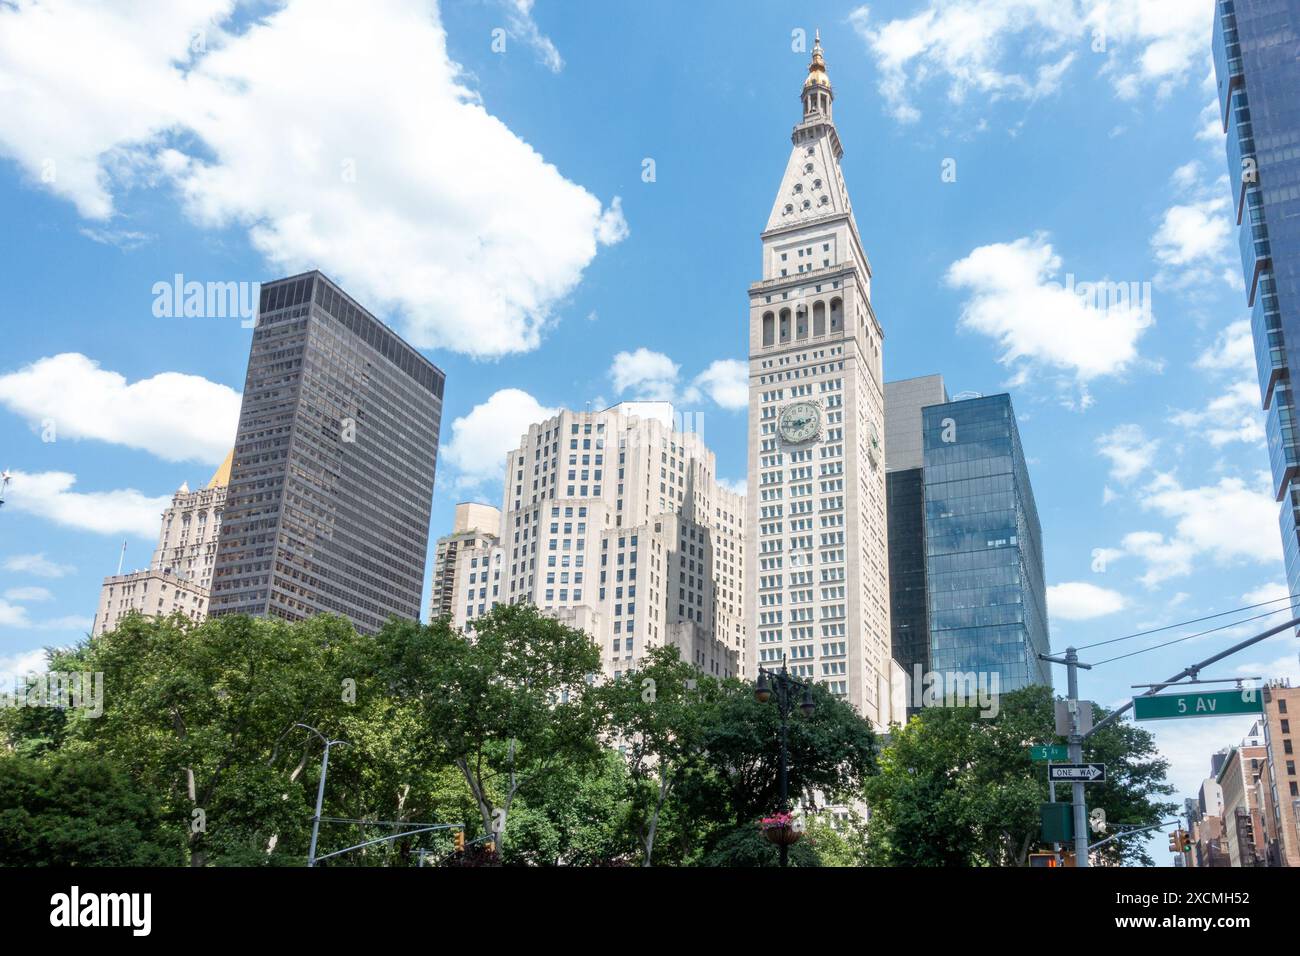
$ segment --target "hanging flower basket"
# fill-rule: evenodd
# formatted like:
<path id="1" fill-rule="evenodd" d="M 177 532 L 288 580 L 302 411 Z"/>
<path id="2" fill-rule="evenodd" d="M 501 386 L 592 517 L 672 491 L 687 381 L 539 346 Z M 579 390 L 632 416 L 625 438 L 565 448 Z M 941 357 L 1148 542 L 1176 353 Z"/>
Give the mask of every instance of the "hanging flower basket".
<path id="1" fill-rule="evenodd" d="M 777 845 L 791 845 L 797 842 L 803 835 L 803 829 L 790 813 L 780 813 L 770 817 L 764 818 L 760 821 L 760 827 L 766 839 L 770 842 Z"/>

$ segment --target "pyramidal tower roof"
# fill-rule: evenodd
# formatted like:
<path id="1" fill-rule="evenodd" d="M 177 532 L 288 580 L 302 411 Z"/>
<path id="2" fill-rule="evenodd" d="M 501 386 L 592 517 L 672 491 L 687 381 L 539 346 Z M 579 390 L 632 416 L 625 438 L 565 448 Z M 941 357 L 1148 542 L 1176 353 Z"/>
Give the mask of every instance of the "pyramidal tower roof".
<path id="1" fill-rule="evenodd" d="M 233 447 L 214 474 L 206 487 L 209 489 L 227 486 L 229 482 L 233 459 Z"/>
<path id="2" fill-rule="evenodd" d="M 852 216 L 852 205 L 839 163 L 843 150 L 832 116 L 833 93 L 818 30 L 807 75 L 801 90 L 803 120 L 794 127 L 792 135 L 793 148 L 764 232 L 799 227 L 835 216 Z"/>

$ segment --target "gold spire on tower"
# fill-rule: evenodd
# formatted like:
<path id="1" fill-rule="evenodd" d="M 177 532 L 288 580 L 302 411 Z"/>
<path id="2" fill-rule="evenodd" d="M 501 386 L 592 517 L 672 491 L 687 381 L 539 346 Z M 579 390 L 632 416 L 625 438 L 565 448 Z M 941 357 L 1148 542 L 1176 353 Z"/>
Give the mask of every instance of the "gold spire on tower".
<path id="1" fill-rule="evenodd" d="M 831 86 L 828 76 L 820 42 L 819 28 L 815 33 L 815 42 L 808 74 L 803 87 L 805 91 L 814 86 L 818 86 L 830 90 Z"/>
<path id="2" fill-rule="evenodd" d="M 229 482 L 233 459 L 233 447 L 214 474 L 206 487 L 209 489 L 227 486 Z"/>

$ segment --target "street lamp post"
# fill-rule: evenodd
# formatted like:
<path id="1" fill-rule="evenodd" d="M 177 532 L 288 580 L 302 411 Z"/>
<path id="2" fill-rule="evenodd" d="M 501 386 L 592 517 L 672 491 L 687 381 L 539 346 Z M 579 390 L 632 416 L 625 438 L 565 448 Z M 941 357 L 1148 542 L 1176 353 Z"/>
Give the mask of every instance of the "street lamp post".
<path id="1" fill-rule="evenodd" d="M 790 676 L 783 659 L 780 671 L 773 671 L 760 667 L 755 688 L 755 698 L 761 703 L 766 703 L 775 689 L 780 720 L 780 759 L 779 763 L 780 813 L 789 813 L 788 778 L 788 719 L 793 706 L 793 693 L 802 690 L 803 698 L 799 708 L 805 717 L 811 717 L 815 710 L 815 704 L 812 697 L 811 684 L 798 681 Z M 780 867 L 786 867 L 788 862 L 788 844 L 783 841 L 780 845 Z"/>
<path id="2" fill-rule="evenodd" d="M 321 739 L 324 744 L 323 756 L 311 836 L 307 866 L 310 868 L 315 866 L 317 845 L 322 813 L 323 800 L 330 750 L 331 746 L 338 744 L 348 744 L 343 740 L 329 740 L 315 728 L 298 722 L 295 726 L 301 727 L 311 732 Z"/>

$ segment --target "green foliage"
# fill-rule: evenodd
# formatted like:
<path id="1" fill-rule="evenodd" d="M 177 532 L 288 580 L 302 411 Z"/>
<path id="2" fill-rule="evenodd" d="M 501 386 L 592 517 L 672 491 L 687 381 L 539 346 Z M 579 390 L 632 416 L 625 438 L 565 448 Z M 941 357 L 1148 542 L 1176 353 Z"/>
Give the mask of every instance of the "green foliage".
<path id="1" fill-rule="evenodd" d="M 584 633 L 545 616 L 530 605 L 499 605 L 475 622 L 472 634 L 461 634 L 445 618 L 423 627 L 413 622 L 392 622 L 376 637 L 378 669 L 391 694 L 412 703 L 416 717 L 410 752 L 435 764 L 458 767 L 478 808 L 484 832 L 497 832 L 498 850 L 505 839 L 514 798 L 542 785 L 547 776 L 563 766 L 583 767 L 600 758 L 600 711 L 590 691 L 590 678 L 600 670 L 600 653 Z"/>
<path id="2" fill-rule="evenodd" d="M 632 808 L 626 799 L 630 781 L 626 763 L 618 752 L 606 750 L 597 761 L 582 772 L 570 767 L 560 767 L 521 798 L 510 815 L 510 839 L 502 856 L 505 864 L 591 866 L 633 860 L 638 850 L 630 819 Z"/>
<path id="3" fill-rule="evenodd" d="M 868 830 L 866 823 L 856 810 L 849 810 L 845 819 L 837 822 L 827 813 L 810 814 L 805 822 L 806 833 L 805 840 L 816 852 L 822 867 L 856 867 L 870 865 Z"/>
<path id="4" fill-rule="evenodd" d="M 681 660 L 677 647 L 652 648 L 642 661 L 640 668 L 602 686 L 595 695 L 604 712 L 610 733 L 624 755 L 628 769 L 626 795 L 645 866 L 651 865 L 661 815 L 666 804 L 705 744 L 705 736 L 717 722 L 723 694 L 719 681 L 701 674 L 694 666 Z"/>
<path id="5" fill-rule="evenodd" d="M 753 823 L 779 808 L 780 722 L 775 696 L 764 704 L 755 699 L 752 685 L 734 679 L 725 683 L 717 712 L 702 735 L 700 751 L 695 761 L 696 772 L 688 777 L 683 789 L 690 788 L 690 802 L 698 815 L 728 829 Z M 875 769 L 876 739 L 869 723 L 846 702 L 833 697 L 822 685 L 813 684 L 814 716 L 805 718 L 796 706 L 788 721 L 789 794 L 793 806 L 812 806 L 818 793 L 828 802 L 843 802 L 859 794 L 864 781 Z"/>
<path id="6" fill-rule="evenodd" d="M 460 824 L 470 841 L 494 837 L 500 853 L 465 853 L 458 865 L 776 865 L 780 853 L 759 831 L 758 819 L 779 809 L 780 720 L 776 700 L 758 703 L 751 683 L 703 676 L 672 647 L 651 649 L 637 670 L 612 681 L 595 681 L 601 657 L 586 635 L 524 605 L 497 607 L 463 635 L 444 620 L 425 625 L 393 619 L 374 637 L 360 637 L 345 619 L 323 616 L 298 623 L 230 616 L 203 622 L 130 616 L 114 631 L 52 656 L 51 669 L 104 673 L 103 716 L 42 707 L 0 711 L 0 863 L 254 865 L 304 864 L 323 748 L 307 724 L 334 738 L 323 815 L 355 822 L 322 822 L 321 855 L 394 832 L 393 824 Z M 1043 767 L 1028 760 L 1028 744 L 1054 740 L 1051 691 L 1036 687 L 1002 696 L 999 717 L 986 721 L 973 709 L 931 708 L 898 729 L 881 752 L 868 721 L 816 684 L 812 718 L 793 708 L 788 725 L 790 803 L 805 818 L 806 836 L 790 850 L 791 865 L 1021 866 L 1038 837 L 1038 804 L 1047 798 Z M 1089 806 L 1103 806 L 1112 825 L 1153 823 L 1173 808 L 1157 799 L 1172 792 L 1149 733 L 1123 722 L 1090 737 L 1084 757 L 1108 763 L 1108 784 L 1089 787 Z M 421 850 L 438 862 L 451 859 L 453 831 L 445 830 L 375 844 L 328 860 L 334 866 L 415 866 Z M 869 828 L 854 814 L 836 824 L 811 804 L 853 805 L 864 797 L 872 809 Z M 1141 840 L 1110 843 L 1104 852 L 1109 862 L 1149 863 Z"/>
<path id="7" fill-rule="evenodd" d="M 184 842 L 178 833 L 163 826 L 157 804 L 148 794 L 137 790 L 127 774 L 103 758 L 57 754 L 41 760 L 16 755 L 0 756 L 0 866 L 178 866 L 184 861 Z"/>
<path id="8" fill-rule="evenodd" d="M 711 867 L 779 867 L 779 846 L 768 841 L 759 828 L 756 821 L 721 833 L 710 851 L 703 858 L 701 865 Z M 806 837 L 789 847 L 787 865 L 793 867 L 816 867 L 822 864 L 817 852 L 807 841 Z"/>

